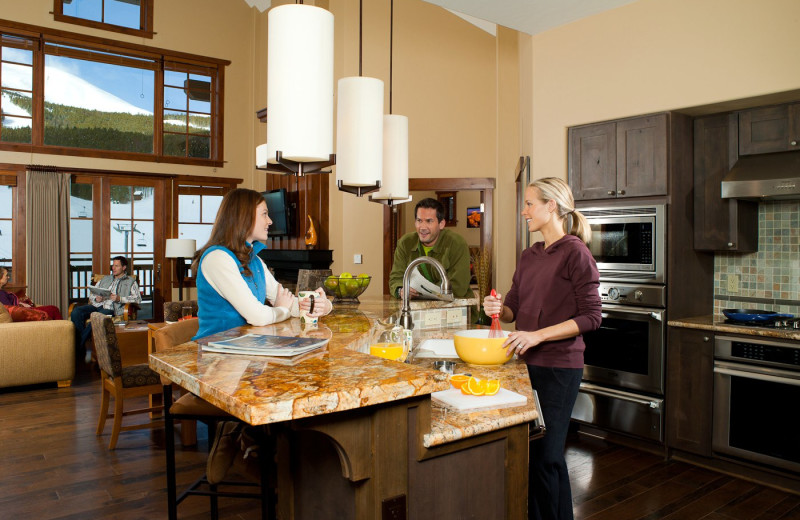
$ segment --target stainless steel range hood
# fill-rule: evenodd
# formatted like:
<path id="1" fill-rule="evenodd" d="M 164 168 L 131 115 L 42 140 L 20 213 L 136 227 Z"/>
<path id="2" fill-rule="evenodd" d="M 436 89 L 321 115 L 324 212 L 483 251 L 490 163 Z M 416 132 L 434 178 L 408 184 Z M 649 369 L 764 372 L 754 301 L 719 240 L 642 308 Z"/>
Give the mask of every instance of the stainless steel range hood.
<path id="1" fill-rule="evenodd" d="M 752 155 L 740 157 L 732 169 L 724 178 L 721 184 L 721 198 L 737 198 L 767 200 L 800 199 L 800 152 L 781 152 L 777 153 Z"/>

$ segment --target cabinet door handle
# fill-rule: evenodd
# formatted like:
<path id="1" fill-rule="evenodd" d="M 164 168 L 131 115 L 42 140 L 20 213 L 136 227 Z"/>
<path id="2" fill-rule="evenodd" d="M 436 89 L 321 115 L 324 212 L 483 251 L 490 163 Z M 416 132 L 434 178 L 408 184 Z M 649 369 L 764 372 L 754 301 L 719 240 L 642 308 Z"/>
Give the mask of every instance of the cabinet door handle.
<path id="1" fill-rule="evenodd" d="M 732 242 L 728 242 L 727 245 L 729 247 L 734 247 L 735 244 Z"/>
<path id="2" fill-rule="evenodd" d="M 613 195 L 616 193 L 612 190 L 609 190 L 607 193 L 607 195 Z"/>
<path id="3" fill-rule="evenodd" d="M 791 146 L 795 146 L 797 145 L 797 141 L 795 140 L 791 141 L 790 144 Z"/>
<path id="4" fill-rule="evenodd" d="M 708 342 L 710 341 L 710 337 L 708 336 L 704 336 L 703 338 L 703 342 Z"/>
<path id="5" fill-rule="evenodd" d="M 619 195 L 625 195 L 625 190 L 618 190 L 617 193 Z"/>

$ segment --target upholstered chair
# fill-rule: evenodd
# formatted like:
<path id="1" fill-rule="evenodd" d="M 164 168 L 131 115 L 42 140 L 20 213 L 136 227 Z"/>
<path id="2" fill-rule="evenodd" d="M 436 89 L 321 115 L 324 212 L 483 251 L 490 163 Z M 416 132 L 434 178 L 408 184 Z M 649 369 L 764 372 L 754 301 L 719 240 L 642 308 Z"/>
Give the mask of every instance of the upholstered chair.
<path id="1" fill-rule="evenodd" d="M 102 384 L 101 406 L 96 435 L 102 435 L 107 418 L 113 418 L 113 423 L 109 449 L 115 449 L 120 432 L 146 428 L 159 427 L 163 424 L 158 418 L 147 423 L 126 426 L 122 426 L 123 416 L 161 411 L 163 407 L 158 406 L 128 410 L 124 410 L 125 399 L 162 393 L 162 385 L 158 374 L 151 370 L 147 364 L 140 364 L 129 366 L 123 366 L 123 360 L 119 349 L 114 325 L 110 316 L 99 313 L 92 313 L 90 319 L 95 347 L 101 372 Z M 108 414 L 110 397 L 114 398 L 114 414 Z"/>

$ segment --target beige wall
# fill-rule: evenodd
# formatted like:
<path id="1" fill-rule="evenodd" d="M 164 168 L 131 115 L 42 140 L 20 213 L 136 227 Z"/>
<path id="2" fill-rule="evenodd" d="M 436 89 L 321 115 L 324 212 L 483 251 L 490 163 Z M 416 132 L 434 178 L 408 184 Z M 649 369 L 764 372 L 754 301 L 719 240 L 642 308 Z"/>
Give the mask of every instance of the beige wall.
<path id="1" fill-rule="evenodd" d="M 800 45 L 800 2 L 793 0 L 640 0 L 632 4 L 531 37 L 520 36 L 522 101 L 521 126 L 523 137 L 522 150 L 532 153 L 532 178 L 554 175 L 567 179 L 567 128 L 574 125 L 667 110 L 685 110 L 692 114 L 702 111 L 699 107 L 800 89 L 800 67 L 796 67 L 796 50 Z M 513 254 L 513 249 L 507 244 L 498 254 Z M 507 279 L 510 285 L 510 274 L 501 273 L 501 279 Z"/>
<path id="2" fill-rule="evenodd" d="M 393 113 L 409 116 L 409 168 L 411 177 L 424 178 L 495 177 L 497 166 L 497 38 L 440 8 L 418 0 L 395 1 L 393 77 L 392 93 Z M 373 281 L 364 296 L 373 297 L 382 294 L 383 238 L 383 206 L 337 190 L 333 174 L 330 180 L 330 243 L 334 253 L 333 272 L 364 272 L 373 275 Z M 390 13 L 388 0 L 369 0 L 364 3 L 363 64 L 362 75 L 380 78 L 385 82 L 385 113 L 389 111 L 389 29 Z M 330 0 L 329 8 L 335 15 L 335 78 L 358 75 L 358 0 Z M 353 265 L 353 254 L 363 254 L 363 265 Z"/>

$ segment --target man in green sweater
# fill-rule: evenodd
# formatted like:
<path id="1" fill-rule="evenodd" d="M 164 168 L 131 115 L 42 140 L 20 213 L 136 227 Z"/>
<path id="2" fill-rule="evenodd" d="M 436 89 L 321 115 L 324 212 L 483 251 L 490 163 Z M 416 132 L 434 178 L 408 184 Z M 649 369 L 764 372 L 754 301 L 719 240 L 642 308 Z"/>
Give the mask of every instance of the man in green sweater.
<path id="1" fill-rule="evenodd" d="M 468 245 L 463 237 L 445 228 L 444 208 L 440 202 L 429 197 L 418 202 L 415 208 L 415 232 L 408 233 L 399 239 L 394 255 L 394 260 L 389 280 L 391 296 L 402 299 L 402 284 L 404 271 L 411 261 L 421 256 L 429 256 L 439 261 L 447 273 L 454 298 L 473 298 L 474 294 L 469 285 L 470 279 L 470 257 Z M 428 264 L 422 264 L 417 268 L 425 278 L 439 285 L 440 281 L 437 271 Z M 415 298 L 419 296 L 415 289 L 410 289 L 410 298 Z"/>

